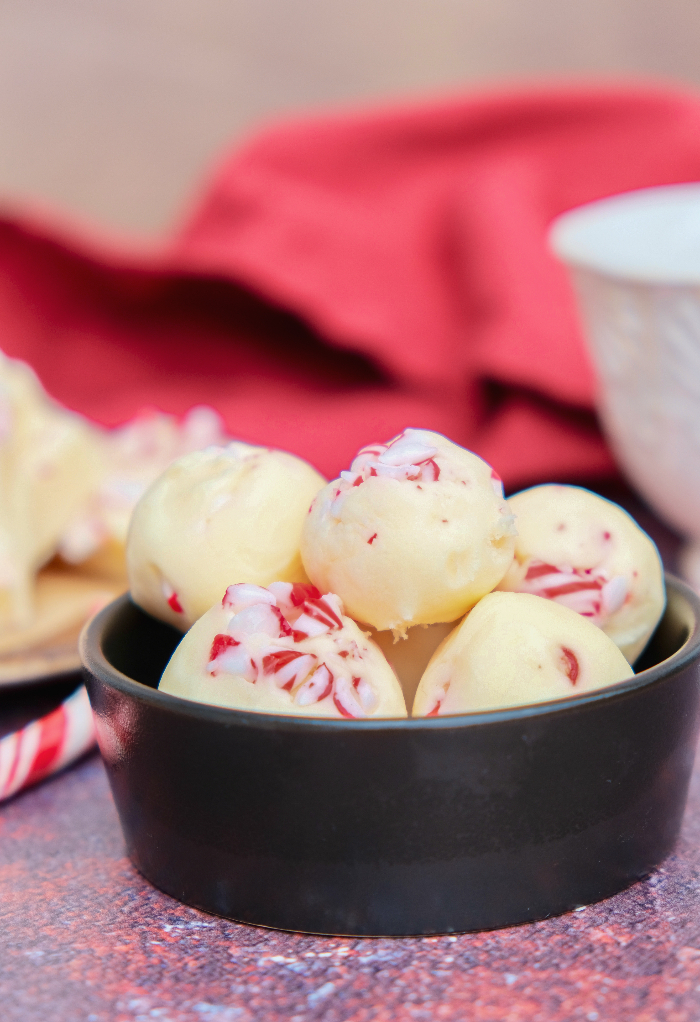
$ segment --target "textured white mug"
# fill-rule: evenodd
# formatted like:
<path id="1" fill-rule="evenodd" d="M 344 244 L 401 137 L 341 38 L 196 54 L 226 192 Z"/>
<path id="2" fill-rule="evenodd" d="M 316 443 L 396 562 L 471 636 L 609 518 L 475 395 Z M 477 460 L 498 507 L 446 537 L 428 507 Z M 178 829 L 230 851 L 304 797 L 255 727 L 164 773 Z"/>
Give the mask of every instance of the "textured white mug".
<path id="1" fill-rule="evenodd" d="M 550 228 L 550 243 L 556 255 L 568 266 L 577 295 L 585 331 L 599 379 L 598 410 L 611 447 L 628 477 L 663 518 L 696 541 L 700 541 L 700 183 L 646 189 L 595 202 L 561 215 Z M 688 567 L 691 575 L 694 556 L 689 550 Z M 695 547 L 700 570 L 700 545 Z"/>

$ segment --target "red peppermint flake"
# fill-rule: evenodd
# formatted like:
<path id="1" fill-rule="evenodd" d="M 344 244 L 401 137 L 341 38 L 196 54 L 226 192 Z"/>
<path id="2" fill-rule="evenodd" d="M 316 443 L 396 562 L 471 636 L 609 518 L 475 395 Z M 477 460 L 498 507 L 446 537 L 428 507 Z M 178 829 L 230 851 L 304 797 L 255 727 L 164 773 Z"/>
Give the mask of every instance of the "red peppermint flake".
<path id="1" fill-rule="evenodd" d="M 343 717 L 349 719 L 355 719 L 354 715 L 345 707 L 338 697 L 338 695 L 334 690 L 333 697 L 333 701 L 336 708 Z"/>
<path id="2" fill-rule="evenodd" d="M 377 537 L 378 533 L 374 533 L 368 540 L 367 542 L 369 545 L 373 545 L 372 544 Z"/>
<path id="3" fill-rule="evenodd" d="M 220 633 L 214 636 L 209 657 L 209 662 L 216 660 L 226 649 L 240 645 L 231 635 L 224 633 Z"/>
<path id="4" fill-rule="evenodd" d="M 292 650 L 278 650 L 264 656 L 262 661 L 263 671 L 264 675 L 269 675 L 277 673 L 284 667 L 295 660 L 305 655 L 301 652 Z"/>
<path id="5" fill-rule="evenodd" d="M 296 682 L 298 673 L 306 665 L 299 665 L 291 670 L 284 671 L 300 659 L 305 659 L 307 669 L 315 658 L 301 652 L 292 650 L 277 650 L 264 656 L 262 660 L 263 675 L 275 675 L 283 672 L 288 677 L 280 679 L 285 683 L 278 681 L 278 685 L 284 690 L 291 690 Z"/>
<path id="6" fill-rule="evenodd" d="M 431 458 L 421 464 L 421 478 L 425 481 L 437 481 L 440 476 L 440 469 L 436 462 Z"/>
<path id="7" fill-rule="evenodd" d="M 363 702 L 363 693 L 367 695 L 365 682 L 360 678 L 349 679 L 341 676 L 335 680 L 333 688 L 333 702 L 340 715 L 349 719 L 356 719 L 366 716 L 366 711 Z M 370 688 L 369 694 L 373 695 Z"/>
<path id="8" fill-rule="evenodd" d="M 292 587 L 291 593 L 289 598 L 292 605 L 297 607 L 302 605 L 308 599 L 319 599 L 322 594 L 316 587 L 310 584 L 299 583 L 295 583 Z"/>
<path id="9" fill-rule="evenodd" d="M 304 611 L 308 616 L 317 620 L 324 624 L 331 630 L 338 628 L 342 628 L 342 621 L 324 597 L 320 597 L 305 600 Z"/>
<path id="10" fill-rule="evenodd" d="M 326 664 L 322 663 L 306 681 L 298 689 L 294 698 L 295 703 L 302 706 L 309 705 L 323 700 L 330 694 L 333 684 L 334 678 Z"/>
<path id="11" fill-rule="evenodd" d="M 277 618 L 279 622 L 280 632 L 280 636 L 292 636 L 293 634 L 292 630 L 287 620 L 277 606 L 271 606 L 270 609 Z"/>
<path id="12" fill-rule="evenodd" d="M 579 661 L 573 651 L 565 647 L 561 647 L 562 659 L 564 666 L 564 671 L 567 675 L 572 685 L 575 685 L 579 675 L 580 669 Z"/>
<path id="13" fill-rule="evenodd" d="M 434 706 L 429 712 L 424 715 L 427 717 L 435 717 L 439 715 L 439 711 L 447 695 L 451 682 L 444 685 L 442 694 L 438 697 Z"/>
<path id="14" fill-rule="evenodd" d="M 334 679 L 332 672 L 323 663 L 313 678 L 317 683 L 314 692 L 316 702 L 320 702 L 330 694 Z"/>
<path id="15" fill-rule="evenodd" d="M 546 598 L 553 599 L 557 597 L 583 591 L 600 590 L 603 583 L 599 580 L 583 580 L 561 584 L 563 585 L 549 587 L 543 590 L 543 594 Z"/>
<path id="16" fill-rule="evenodd" d="M 554 566 L 537 561 L 532 563 L 531 563 L 527 570 L 525 577 L 526 580 L 531 580 L 551 574 L 559 574 L 559 569 Z"/>
<path id="17" fill-rule="evenodd" d="M 173 611 L 177 613 L 184 613 L 183 607 L 181 605 L 179 601 L 177 593 L 174 592 L 168 597 L 167 602 L 168 604 Z"/>

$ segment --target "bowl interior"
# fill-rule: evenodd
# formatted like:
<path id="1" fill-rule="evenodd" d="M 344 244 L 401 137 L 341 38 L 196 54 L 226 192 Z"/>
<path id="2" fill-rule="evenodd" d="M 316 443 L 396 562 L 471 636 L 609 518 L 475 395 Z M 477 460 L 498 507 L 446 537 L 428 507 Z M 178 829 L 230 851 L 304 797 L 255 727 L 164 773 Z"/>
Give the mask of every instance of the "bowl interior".
<path id="1" fill-rule="evenodd" d="M 155 619 L 133 603 L 125 596 L 99 615 L 109 613 L 112 619 L 102 633 L 102 652 L 108 665 L 127 677 L 152 689 L 157 689 L 163 671 L 176 647 L 182 638 L 182 633 L 171 626 Z M 667 605 L 663 616 L 649 643 L 635 664 L 635 678 L 625 683 L 625 687 L 651 680 L 675 664 L 666 662 L 673 658 L 681 663 L 692 651 L 683 649 L 693 634 L 698 632 L 698 599 L 685 584 L 667 575 Z M 578 698 L 589 699 L 609 693 L 611 689 L 605 689 Z M 543 708 L 553 704 L 536 704 Z"/>

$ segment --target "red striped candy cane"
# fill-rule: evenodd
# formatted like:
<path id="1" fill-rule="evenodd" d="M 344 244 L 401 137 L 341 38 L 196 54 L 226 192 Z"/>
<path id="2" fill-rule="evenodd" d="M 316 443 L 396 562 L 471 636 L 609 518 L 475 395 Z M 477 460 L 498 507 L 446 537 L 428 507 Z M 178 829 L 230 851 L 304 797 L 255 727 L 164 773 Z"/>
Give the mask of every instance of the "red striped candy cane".
<path id="1" fill-rule="evenodd" d="M 21 729 L 0 739 L 0 801 L 10 797 L 20 790 L 30 786 L 68 765 L 95 745 L 95 731 L 93 717 L 85 687 L 81 686 L 55 710 Z"/>

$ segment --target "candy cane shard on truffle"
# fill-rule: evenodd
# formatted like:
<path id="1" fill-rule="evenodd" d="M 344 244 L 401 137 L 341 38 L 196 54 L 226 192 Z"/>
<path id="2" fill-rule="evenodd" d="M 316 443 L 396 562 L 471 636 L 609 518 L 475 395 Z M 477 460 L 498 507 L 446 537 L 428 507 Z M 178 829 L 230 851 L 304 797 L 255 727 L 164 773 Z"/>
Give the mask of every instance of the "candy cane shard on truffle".
<path id="1" fill-rule="evenodd" d="M 303 564 L 311 581 L 321 589 L 339 594 L 350 616 L 379 630 L 391 630 L 400 635 L 413 625 L 455 621 L 498 583 L 512 560 L 515 538 L 514 519 L 505 501 L 499 477 L 486 462 L 435 432 L 408 428 L 387 444 L 373 444 L 360 450 L 349 468 L 316 495 L 303 527 L 301 544 Z"/>
<path id="2" fill-rule="evenodd" d="M 528 593 L 546 598 L 574 610 L 605 631 L 632 663 L 645 646 L 661 616 L 665 605 L 665 593 L 661 560 L 653 542 L 624 510 L 614 503 L 580 487 L 544 484 L 509 498 L 509 505 L 516 515 L 518 530 L 514 561 L 498 586 L 500 590 Z"/>
<path id="3" fill-rule="evenodd" d="M 155 480 L 136 505 L 127 541 L 127 566 L 133 600 L 147 611 L 184 631 L 218 600 L 231 578 L 244 578 L 263 586 L 280 579 L 296 582 L 308 581 L 302 566 L 299 547 L 302 524 L 312 499 L 325 481 L 309 464 L 290 454 L 234 442 L 225 447 L 212 447 L 180 457 Z"/>
<path id="4" fill-rule="evenodd" d="M 268 587 L 245 583 L 228 586 L 222 600 L 202 616 L 182 639 L 162 676 L 159 690 L 197 701 L 234 708 L 298 715 L 353 718 L 406 716 L 406 707 L 399 683 L 379 648 L 345 615 L 341 601 L 332 593 L 323 594 L 311 584 L 276 582 Z"/>
<path id="5" fill-rule="evenodd" d="M 634 673 L 620 650 L 606 634 L 587 619 L 564 605 L 529 594 L 506 592 L 495 592 L 488 595 L 473 608 L 462 623 L 445 639 L 432 658 L 420 682 L 413 705 L 413 716 L 441 716 L 537 703 L 572 697 L 622 681 Z"/>

